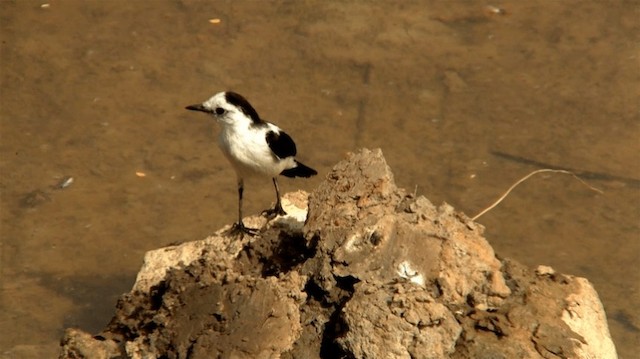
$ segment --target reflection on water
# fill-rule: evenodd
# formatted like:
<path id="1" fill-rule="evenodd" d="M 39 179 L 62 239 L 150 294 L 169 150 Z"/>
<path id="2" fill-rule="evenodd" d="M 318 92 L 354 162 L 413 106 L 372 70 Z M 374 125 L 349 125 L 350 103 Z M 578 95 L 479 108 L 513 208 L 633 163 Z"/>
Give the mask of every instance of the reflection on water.
<path id="1" fill-rule="evenodd" d="M 401 187 L 415 188 L 436 203 L 446 201 L 470 215 L 479 212 L 519 178 L 543 164 L 598 175 L 588 180 L 606 193 L 594 194 L 566 175 L 534 178 L 517 188 L 500 206 L 480 219 L 498 255 L 512 257 L 531 266 L 545 263 L 560 271 L 586 277 L 594 283 L 604 303 L 620 357 L 632 357 L 640 335 L 638 272 L 640 245 L 638 233 L 640 162 L 638 158 L 640 127 L 637 109 L 638 77 L 637 24 L 632 3 L 515 2 L 497 9 L 474 3 L 429 1 L 412 3 L 279 3 L 184 1 L 125 2 L 67 1 L 41 6 L 43 2 L 0 2 L 2 77 L 0 163 L 2 206 L 0 352 L 9 357 L 53 357 L 64 327 L 77 325 L 98 332 L 108 321 L 118 295 L 130 288 L 145 251 L 174 242 L 200 239 L 234 218 L 236 207 L 234 174 L 212 142 L 217 126 L 182 109 L 226 88 L 246 94 L 264 118 L 283 126 L 295 137 L 304 161 L 322 173 L 310 181 L 282 181 L 283 190 L 312 189 L 343 155 L 360 147 L 381 147 Z M 247 183 L 246 213 L 266 208 L 273 197 L 269 180 Z M 61 189 L 70 176 L 74 181 Z"/>

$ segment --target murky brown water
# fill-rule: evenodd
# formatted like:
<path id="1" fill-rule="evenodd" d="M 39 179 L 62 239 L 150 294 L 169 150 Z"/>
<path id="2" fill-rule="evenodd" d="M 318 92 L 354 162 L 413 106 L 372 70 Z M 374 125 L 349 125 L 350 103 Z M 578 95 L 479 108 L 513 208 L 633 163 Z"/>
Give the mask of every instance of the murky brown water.
<path id="1" fill-rule="evenodd" d="M 281 125 L 296 139 L 302 160 L 325 174 L 347 152 L 361 147 L 382 148 L 400 186 L 415 188 L 436 203 L 446 201 L 473 216 L 522 176 L 545 165 L 574 169 L 606 193 L 599 195 L 565 175 L 539 176 L 520 186 L 503 204 L 479 220 L 487 227 L 486 235 L 500 256 L 512 257 L 529 265 L 548 264 L 560 271 L 590 278 L 602 298 L 620 357 L 631 359 L 640 345 L 640 115 L 638 105 L 640 89 L 639 8 L 636 2 L 565 1 L 501 2 L 504 13 L 493 12 L 485 2 L 326 2 L 86 1 L 38 1 L 0 1 L 1 56 L 0 190 L 2 195 L 1 228 L 0 357 L 54 357 L 64 327 L 77 326 L 97 332 L 109 321 L 117 296 L 129 289 L 146 251 L 169 243 L 200 239 L 236 217 L 235 175 L 213 143 L 215 124 L 182 108 L 222 90 L 233 89 L 249 97 L 262 116 Z M 273 198 L 270 181 L 249 182 L 245 193 L 247 214 L 266 208 Z M 285 190 L 314 188 L 323 176 L 311 180 L 281 181 Z M 68 175 L 75 181 L 63 190 L 54 187 Z"/>

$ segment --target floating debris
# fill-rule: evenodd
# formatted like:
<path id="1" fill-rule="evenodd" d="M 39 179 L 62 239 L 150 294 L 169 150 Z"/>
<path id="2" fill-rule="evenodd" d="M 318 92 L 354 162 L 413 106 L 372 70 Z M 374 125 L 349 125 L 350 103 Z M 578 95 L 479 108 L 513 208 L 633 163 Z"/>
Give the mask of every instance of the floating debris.
<path id="1" fill-rule="evenodd" d="M 209 19 L 209 23 L 213 24 L 217 24 L 221 23 L 221 19 L 217 18 L 211 18 L 213 19 Z"/>
<path id="2" fill-rule="evenodd" d="M 74 182 L 74 178 L 70 176 L 65 176 L 67 177 L 63 177 L 61 181 L 55 186 L 55 188 L 60 189 L 64 189 L 68 187 Z"/>
<path id="3" fill-rule="evenodd" d="M 135 172 L 136 176 L 141 177 L 146 177 L 146 173 L 139 171 L 137 171 Z"/>
<path id="4" fill-rule="evenodd" d="M 485 9 L 489 14 L 500 15 L 506 15 L 506 10 L 502 8 L 490 5 L 489 5 L 485 7 Z"/>

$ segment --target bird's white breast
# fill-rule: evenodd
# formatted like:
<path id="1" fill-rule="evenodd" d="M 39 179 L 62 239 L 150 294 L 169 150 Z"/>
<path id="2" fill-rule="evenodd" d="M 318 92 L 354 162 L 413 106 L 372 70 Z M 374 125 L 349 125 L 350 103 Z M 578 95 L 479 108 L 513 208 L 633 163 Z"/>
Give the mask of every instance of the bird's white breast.
<path id="1" fill-rule="evenodd" d="M 245 177 L 259 175 L 274 177 L 280 174 L 283 170 L 295 167 L 295 162 L 292 157 L 283 159 L 279 159 L 273 154 L 266 141 L 266 131 L 267 127 L 261 126 L 254 126 L 250 125 L 223 126 L 219 136 L 219 145 L 223 152 L 227 157 L 240 177 Z M 275 125 L 267 124 L 269 130 L 279 130 Z"/>

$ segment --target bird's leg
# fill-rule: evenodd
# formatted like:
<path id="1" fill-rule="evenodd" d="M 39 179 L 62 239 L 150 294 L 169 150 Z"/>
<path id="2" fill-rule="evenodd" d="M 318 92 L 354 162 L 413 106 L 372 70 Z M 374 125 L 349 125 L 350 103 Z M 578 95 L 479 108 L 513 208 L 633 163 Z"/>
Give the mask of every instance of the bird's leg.
<path id="1" fill-rule="evenodd" d="M 251 228 L 245 227 L 244 222 L 243 224 L 242 207 L 243 192 L 244 186 L 242 178 L 238 178 L 238 183 L 237 181 L 238 189 L 238 197 L 239 201 L 238 210 L 238 222 L 234 223 L 232 227 L 229 232 L 234 235 L 241 234 L 245 233 L 253 236 L 258 233 L 258 229 Z"/>
<path id="2" fill-rule="evenodd" d="M 270 219 L 274 218 L 279 215 L 285 215 L 287 214 L 284 210 L 281 203 L 281 198 L 277 181 L 277 180 L 274 176 L 273 181 L 276 193 L 276 203 L 274 207 L 275 208 L 268 209 L 262 212 L 263 215 Z"/>

